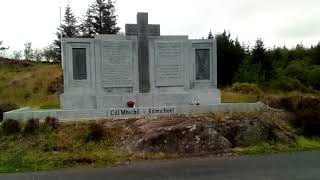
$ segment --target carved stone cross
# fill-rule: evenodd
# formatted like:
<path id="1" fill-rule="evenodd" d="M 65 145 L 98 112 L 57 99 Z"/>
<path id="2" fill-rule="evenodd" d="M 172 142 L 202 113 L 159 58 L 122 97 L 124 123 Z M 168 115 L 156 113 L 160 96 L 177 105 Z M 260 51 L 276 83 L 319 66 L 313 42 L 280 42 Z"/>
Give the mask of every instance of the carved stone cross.
<path id="1" fill-rule="evenodd" d="M 160 25 L 154 25 L 148 24 L 148 13 L 138 13 L 137 16 L 137 24 L 126 24 L 125 27 L 126 35 L 137 35 L 138 37 L 138 58 L 139 86 L 139 92 L 142 93 L 149 93 L 150 91 L 150 81 L 149 60 L 149 49 L 148 36 L 160 36 Z"/>

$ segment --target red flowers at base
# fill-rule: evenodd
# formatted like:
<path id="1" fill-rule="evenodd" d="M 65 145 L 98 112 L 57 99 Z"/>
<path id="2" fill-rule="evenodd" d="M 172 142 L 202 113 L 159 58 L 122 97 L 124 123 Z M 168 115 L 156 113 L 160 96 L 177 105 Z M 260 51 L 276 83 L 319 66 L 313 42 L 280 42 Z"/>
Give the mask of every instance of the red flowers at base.
<path id="1" fill-rule="evenodd" d="M 131 108 L 135 107 L 135 100 L 131 99 L 130 98 L 127 102 L 127 107 Z"/>

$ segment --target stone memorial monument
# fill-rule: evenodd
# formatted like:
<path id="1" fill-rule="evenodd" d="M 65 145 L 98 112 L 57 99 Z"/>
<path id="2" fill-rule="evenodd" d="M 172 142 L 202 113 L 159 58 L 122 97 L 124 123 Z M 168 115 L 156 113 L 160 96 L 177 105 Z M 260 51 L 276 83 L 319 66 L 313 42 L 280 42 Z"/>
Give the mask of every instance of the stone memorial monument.
<path id="1" fill-rule="evenodd" d="M 264 108 L 263 103 L 221 104 L 220 92 L 217 88 L 217 51 L 216 40 L 189 40 L 187 36 L 168 36 L 160 35 L 160 25 L 154 25 L 148 24 L 148 13 L 137 13 L 137 24 L 126 24 L 125 29 L 125 35 L 97 35 L 93 38 L 62 38 L 62 44 L 64 75 L 64 93 L 61 97 L 61 109 L 45 110 L 33 110 L 29 108 L 24 108 L 4 113 L 4 119 L 26 120 L 30 118 L 44 119 L 48 116 L 66 120 L 79 120 L 83 118 L 97 118 L 145 115 L 150 114 L 165 114 L 199 112 L 213 112 L 244 111 Z M 128 102 L 135 103 L 133 108 L 128 106 Z"/>
<path id="2" fill-rule="evenodd" d="M 220 104 L 220 92 L 217 88 L 217 49 L 215 40 L 189 40 L 187 36 L 160 36 L 160 25 L 152 25 L 148 24 L 148 13 L 138 13 L 137 18 L 137 24 L 126 24 L 125 29 L 125 35 L 97 35 L 94 39 L 80 38 L 63 38 L 64 78 L 65 91 L 61 98 L 62 109 L 95 109 L 118 108 L 126 108 L 128 99 L 136 100 L 136 107 L 165 106 L 189 105 L 196 103 L 203 105 Z"/>

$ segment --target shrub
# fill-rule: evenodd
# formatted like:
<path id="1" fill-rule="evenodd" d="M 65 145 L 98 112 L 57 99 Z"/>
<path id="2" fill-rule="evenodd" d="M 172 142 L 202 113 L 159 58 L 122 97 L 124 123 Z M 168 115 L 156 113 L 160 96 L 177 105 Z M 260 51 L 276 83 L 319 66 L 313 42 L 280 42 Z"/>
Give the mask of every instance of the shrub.
<path id="1" fill-rule="evenodd" d="M 10 135 L 15 134 L 20 132 L 21 128 L 20 123 L 16 120 L 10 119 L 8 119 L 4 121 L 1 126 L 2 133 L 5 135 Z"/>
<path id="2" fill-rule="evenodd" d="M 101 141 L 103 138 L 105 134 L 104 128 L 102 124 L 96 123 L 90 123 L 87 134 L 86 133 L 85 141 L 87 142 L 94 141 L 98 142 L 96 141 Z"/>
<path id="3" fill-rule="evenodd" d="M 252 83 L 241 83 L 237 82 L 233 84 L 231 88 L 233 92 L 237 92 L 246 94 L 250 93 L 254 94 L 258 94 L 260 93 L 260 89 L 259 88 L 256 84 Z"/>
<path id="4" fill-rule="evenodd" d="M 267 97 L 268 99 L 263 101 L 265 102 L 269 105 L 276 108 L 281 108 L 286 110 L 290 112 L 295 116 L 292 120 L 293 125 L 297 128 L 303 130 L 304 135 L 311 136 L 320 136 L 320 98 L 318 97 L 307 96 L 295 95 L 289 95 L 291 96 L 273 97 Z"/>
<path id="5" fill-rule="evenodd" d="M 19 108 L 17 105 L 11 102 L 7 102 L 3 103 L 0 103 L 0 123 L 3 119 L 3 113 L 9 111 L 14 110 Z"/>
<path id="6" fill-rule="evenodd" d="M 57 129 L 59 125 L 59 120 L 57 118 L 51 117 L 46 117 L 44 124 L 44 126 L 49 128 L 53 130 L 53 129 Z"/>
<path id="7" fill-rule="evenodd" d="M 39 119 L 35 119 L 31 118 L 33 119 L 29 119 L 26 124 L 23 131 L 26 134 L 34 134 L 38 132 L 39 130 Z"/>
<path id="8" fill-rule="evenodd" d="M 306 61 L 292 61 L 284 70 L 284 74 L 288 77 L 299 80 L 302 83 L 306 85 L 307 85 L 308 81 L 308 75 L 309 71 L 308 66 L 305 62 Z"/>
<path id="9" fill-rule="evenodd" d="M 315 66 L 317 67 L 314 67 L 311 71 L 309 75 L 309 82 L 314 88 L 319 90 L 320 88 L 320 66 Z"/>
<path id="10" fill-rule="evenodd" d="M 273 79 L 270 83 L 270 87 L 274 89 L 285 91 L 307 91 L 307 89 L 299 80 L 285 76 L 280 76 L 279 78 L 275 79 Z"/>

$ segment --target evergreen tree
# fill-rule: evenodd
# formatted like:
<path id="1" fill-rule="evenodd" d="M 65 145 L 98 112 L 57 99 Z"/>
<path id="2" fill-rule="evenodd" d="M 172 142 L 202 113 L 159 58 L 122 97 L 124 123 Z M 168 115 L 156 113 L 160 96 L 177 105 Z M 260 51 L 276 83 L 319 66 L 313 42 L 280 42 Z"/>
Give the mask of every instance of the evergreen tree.
<path id="1" fill-rule="evenodd" d="M 214 37 L 211 30 L 210 31 L 208 35 L 208 39 L 213 39 Z"/>
<path id="2" fill-rule="evenodd" d="M 320 42 L 314 47 L 310 49 L 313 51 L 313 55 L 312 58 L 313 64 L 320 65 Z"/>
<path id="3" fill-rule="evenodd" d="M 96 0 L 89 8 L 87 11 L 85 19 L 82 24 L 82 28 L 81 29 L 83 38 L 84 37 L 93 37 L 95 33 L 96 34 L 116 34 L 118 33 L 120 29 L 117 25 L 117 17 L 115 14 L 115 8 L 114 4 L 115 3 L 110 0 L 106 3 L 105 0 Z"/>
<path id="4" fill-rule="evenodd" d="M 54 56 L 55 61 L 61 61 L 61 32 L 63 38 L 68 38 L 79 37 L 79 28 L 77 24 L 77 20 L 72 11 L 70 6 L 68 4 L 65 10 L 64 20 L 64 24 L 63 24 L 58 28 L 58 32 L 56 34 L 57 38 L 53 43 L 55 47 L 54 49 L 55 51 L 55 58 Z"/>
<path id="5" fill-rule="evenodd" d="M 81 37 L 86 38 L 93 38 L 95 33 L 93 26 L 92 10 L 89 8 L 86 13 L 85 17 L 84 17 L 80 26 Z"/>
<path id="6" fill-rule="evenodd" d="M 218 75 L 218 85 L 220 86 L 231 85 L 235 75 L 239 68 L 242 62 L 245 57 L 245 50 L 240 44 L 238 40 L 233 40 L 231 39 L 231 35 L 225 31 L 223 33 L 215 35 L 215 39 L 217 40 L 217 47 Z"/>
<path id="7" fill-rule="evenodd" d="M 264 48 L 264 43 L 261 39 L 257 39 L 259 40 L 256 40 L 256 43 L 252 51 L 252 60 L 254 64 L 258 64 L 261 66 L 261 70 L 260 75 L 262 81 L 267 81 L 271 79 L 272 78 L 273 68 L 272 60 L 268 54 L 265 47 Z"/>

